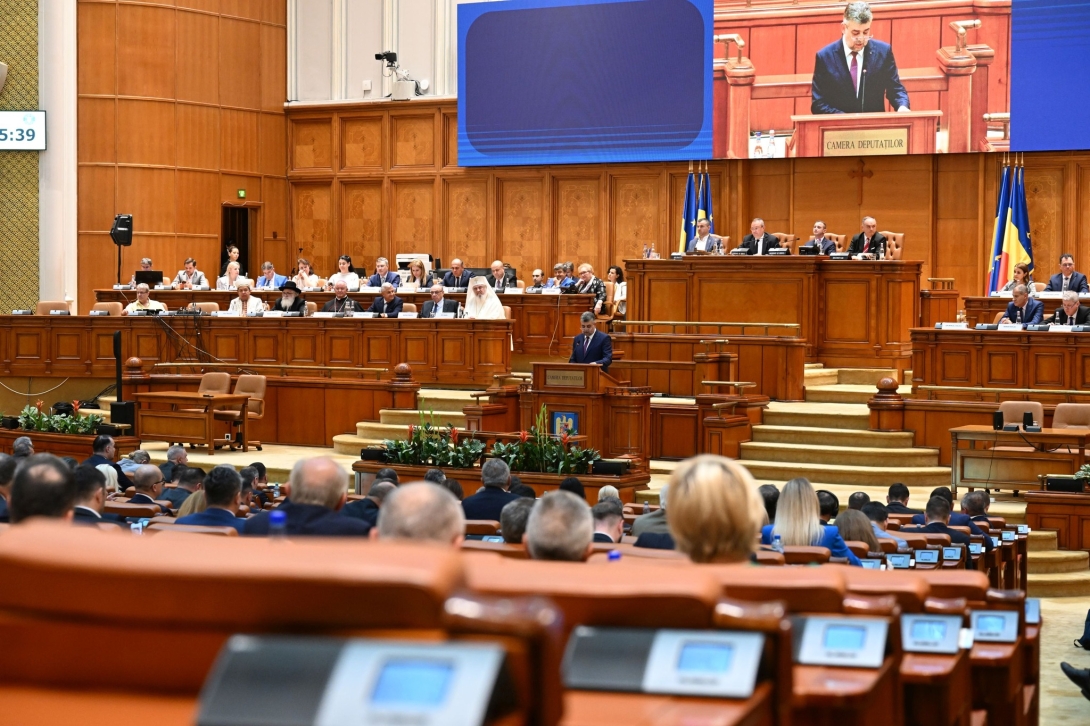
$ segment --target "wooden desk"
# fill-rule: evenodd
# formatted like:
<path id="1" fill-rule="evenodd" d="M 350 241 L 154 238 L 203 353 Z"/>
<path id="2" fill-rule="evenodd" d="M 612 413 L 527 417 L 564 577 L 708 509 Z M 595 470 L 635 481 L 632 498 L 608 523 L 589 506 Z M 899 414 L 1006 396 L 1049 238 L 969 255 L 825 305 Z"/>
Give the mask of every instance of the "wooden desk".
<path id="1" fill-rule="evenodd" d="M 1025 495 L 1027 524 L 1033 529 L 1051 529 L 1056 531 L 1059 550 L 1090 550 L 1090 494 L 1065 493 L 1044 491 L 1027 491 Z"/>
<path id="2" fill-rule="evenodd" d="M 247 410 L 249 394 L 204 394 L 193 392 L 157 392 L 133 394 L 137 404 L 137 429 L 142 440 L 162 440 L 173 442 L 205 444 L 209 456 L 215 453 L 215 411 L 220 410 L 240 408 L 240 432 L 243 453 L 248 451 Z M 171 406 L 167 409 L 146 407 L 141 404 L 157 404 Z"/>
<path id="3" fill-rule="evenodd" d="M 580 333 L 579 316 L 593 306 L 593 296 L 580 294 L 544 295 L 532 294 L 499 294 L 501 304 L 511 307 L 512 318 L 513 353 L 546 356 L 569 355 L 575 337 Z M 219 304 L 221 310 L 226 310 L 237 295 L 234 291 L 193 291 L 157 290 L 151 292 L 151 298 L 164 304 L 172 311 L 194 302 L 214 302 Z M 135 292 L 131 290 L 100 289 L 95 291 L 96 301 L 128 303 L 135 299 Z M 431 297 L 427 292 L 397 293 L 407 303 L 415 304 L 420 312 Z M 309 292 L 302 295 L 307 301 L 316 303 L 319 309 L 334 296 L 332 292 Z M 367 308 L 378 295 L 374 293 L 349 293 L 349 297 Z M 255 295 L 270 304 L 280 297 L 280 292 L 259 290 Z M 446 297 L 464 303 L 466 293 L 448 293 Z"/>
<path id="4" fill-rule="evenodd" d="M 795 131 L 788 144 L 788 156 L 807 157 L 856 155 L 891 153 L 883 148 L 869 144 L 856 146 L 857 141 L 875 142 L 879 140 L 893 144 L 894 152 L 900 154 L 934 153 L 939 120 L 943 114 L 939 111 L 912 111 L 900 113 L 893 112 L 809 115 L 794 115 L 790 117 Z M 846 139 L 833 137 L 843 136 L 846 131 L 850 136 L 847 149 L 843 145 Z"/>
<path id="5" fill-rule="evenodd" d="M 1005 311 L 1012 300 L 1009 295 L 1005 297 L 999 296 L 963 296 L 963 306 L 966 312 L 966 318 L 971 328 L 979 323 L 993 323 L 997 313 Z M 1044 317 L 1049 317 L 1058 309 L 1062 307 L 1060 298 L 1049 298 L 1039 299 L 1044 305 Z M 1079 301 L 1084 305 L 1090 304 L 1090 300 L 1083 296 Z"/>
<path id="6" fill-rule="evenodd" d="M 625 260 L 628 289 L 628 319 L 639 320 L 797 324 L 806 346 L 807 361 L 819 361 L 829 366 L 909 368 L 911 353 L 910 329 L 918 324 L 921 261 L 833 261 L 825 257 L 783 256 L 725 256 L 689 256 L 679 260 Z"/>
<path id="7" fill-rule="evenodd" d="M 990 426 L 970 425 L 950 429 L 952 454 L 952 489 L 956 498 L 959 486 L 967 486 L 971 492 L 975 488 L 1008 489 L 1023 491 L 1039 489 L 1038 476 L 1042 474 L 1073 474 L 1085 463 L 1085 450 L 1090 442 L 1090 429 L 1044 429 L 1039 433 L 995 431 Z M 978 448 L 978 444 L 993 444 L 992 448 Z"/>

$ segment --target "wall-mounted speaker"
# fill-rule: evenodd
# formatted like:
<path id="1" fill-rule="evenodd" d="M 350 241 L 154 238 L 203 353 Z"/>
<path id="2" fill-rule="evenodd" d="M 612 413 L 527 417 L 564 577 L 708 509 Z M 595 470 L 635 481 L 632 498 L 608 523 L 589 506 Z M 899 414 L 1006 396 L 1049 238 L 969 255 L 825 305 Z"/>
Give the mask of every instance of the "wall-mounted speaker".
<path id="1" fill-rule="evenodd" d="M 133 218 L 131 214 L 117 214 L 110 231 L 111 240 L 118 246 L 131 246 L 132 242 L 133 222 Z"/>

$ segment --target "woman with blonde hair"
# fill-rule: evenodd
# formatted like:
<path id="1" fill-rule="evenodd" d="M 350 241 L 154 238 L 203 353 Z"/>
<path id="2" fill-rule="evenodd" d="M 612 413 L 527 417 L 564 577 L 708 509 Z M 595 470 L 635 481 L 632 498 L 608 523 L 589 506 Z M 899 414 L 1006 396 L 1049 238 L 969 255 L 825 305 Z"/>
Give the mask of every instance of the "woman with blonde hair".
<path id="1" fill-rule="evenodd" d="M 177 517 L 182 517 L 205 511 L 207 506 L 204 489 L 198 489 L 187 497 L 179 508 Z"/>
<path id="2" fill-rule="evenodd" d="M 800 477 L 791 480 L 785 484 L 778 499 L 774 523 L 763 527 L 761 531 L 761 544 L 770 545 L 777 535 L 784 546 L 819 546 L 829 548 L 832 557 L 847 559 L 851 565 L 861 566 L 859 559 L 849 550 L 835 525 L 822 525 L 820 518 L 820 509 L 817 495 L 808 480 Z"/>
<path id="3" fill-rule="evenodd" d="M 419 259 L 413 259 L 409 265 L 409 276 L 405 284 L 417 284 L 417 291 L 426 291 L 433 285 L 433 278 L 431 273 L 427 272 L 423 261 Z"/>
<path id="4" fill-rule="evenodd" d="M 881 552 L 881 548 L 875 535 L 869 518 L 859 510 L 847 509 L 836 516 L 835 525 L 844 541 L 860 541 L 866 543 L 868 547 L 868 552 Z"/>
<path id="5" fill-rule="evenodd" d="M 746 469 L 730 459 L 713 455 L 699 455 L 683 462 L 674 470 L 668 482 L 667 497 L 668 525 L 677 550 L 685 554 L 695 563 L 733 563 L 749 561 L 754 550 L 764 505 L 756 493 L 756 483 Z"/>

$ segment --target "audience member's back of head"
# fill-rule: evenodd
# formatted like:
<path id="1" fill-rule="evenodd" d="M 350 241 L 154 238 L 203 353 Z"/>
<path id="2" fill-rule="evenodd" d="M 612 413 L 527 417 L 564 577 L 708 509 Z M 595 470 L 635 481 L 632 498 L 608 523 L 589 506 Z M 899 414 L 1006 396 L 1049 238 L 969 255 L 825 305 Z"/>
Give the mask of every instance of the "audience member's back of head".
<path id="1" fill-rule="evenodd" d="M 780 535 L 785 546 L 811 546 L 821 542 L 825 531 L 819 517 L 820 512 L 817 494 L 808 480 L 802 477 L 798 477 L 787 482 L 784 486 L 777 504 L 777 511 L 772 531 L 773 535 Z"/>
<path id="2" fill-rule="evenodd" d="M 96 436 L 92 443 L 92 450 L 93 454 L 104 454 L 112 441 L 112 437 L 107 435 L 100 435 L 102 434 Z"/>
<path id="3" fill-rule="evenodd" d="M 576 476 L 570 476 L 562 480 L 559 486 L 559 490 L 570 492 L 576 496 L 585 500 L 585 488 L 581 481 Z"/>
<path id="4" fill-rule="evenodd" d="M 186 498 L 178 510 L 178 518 L 205 511 L 207 507 L 206 493 L 204 488 L 196 491 Z"/>
<path id="5" fill-rule="evenodd" d="M 22 436 L 15 439 L 12 446 L 12 456 L 17 459 L 24 459 L 34 454 L 33 441 L 28 437 Z"/>
<path id="6" fill-rule="evenodd" d="M 937 495 L 930 498 L 926 506 L 925 513 L 927 522 L 938 521 L 945 521 L 949 519 L 951 508 L 950 502 L 943 496 Z"/>
<path id="7" fill-rule="evenodd" d="M 855 492 L 850 495 L 848 502 L 848 509 L 853 510 L 862 510 L 863 506 L 870 502 L 870 498 L 868 494 L 864 492 Z"/>
<path id="8" fill-rule="evenodd" d="M 508 465 L 502 460 L 498 458 L 490 458 L 485 461 L 481 468 L 481 475 L 482 485 L 503 489 L 507 489 L 510 481 L 510 470 Z"/>
<path id="9" fill-rule="evenodd" d="M 615 498 L 619 500 L 620 498 L 619 490 L 614 485 L 606 485 L 599 488 L 597 500 L 600 502 L 607 498 Z"/>
<path id="10" fill-rule="evenodd" d="M 445 478 L 441 485 L 446 489 L 451 492 L 457 501 L 461 502 L 464 498 L 464 491 L 459 481 L 451 478 Z"/>
<path id="11" fill-rule="evenodd" d="M 932 490 L 930 497 L 940 496 L 947 500 L 952 506 L 954 500 L 952 492 L 950 488 L 945 486 L 940 486 Z"/>
<path id="12" fill-rule="evenodd" d="M 700 455 L 680 463 L 669 478 L 666 500 L 669 512 L 668 525 L 676 547 L 695 563 L 746 561 L 754 549 L 765 509 L 753 478 L 745 468 L 728 458 L 712 455 Z"/>
<path id="13" fill-rule="evenodd" d="M 780 495 L 779 489 L 775 486 L 770 484 L 766 484 L 758 487 L 758 493 L 762 499 L 769 523 L 775 521 L 777 503 Z"/>
<path id="14" fill-rule="evenodd" d="M 33 517 L 66 518 L 70 516 L 76 499 L 76 486 L 74 474 L 64 462 L 51 454 L 36 454 L 25 459 L 15 472 L 9 503 L 10 520 L 13 524 Z"/>
<path id="15" fill-rule="evenodd" d="M 107 481 L 104 473 L 94 466 L 86 465 L 76 466 L 73 472 L 75 490 L 74 504 L 83 504 L 92 500 L 95 494 L 101 490 L 105 494 Z"/>
<path id="16" fill-rule="evenodd" d="M 257 480 L 260 481 L 267 479 L 267 469 L 265 465 L 261 462 L 254 462 L 249 465 L 249 467 L 254 469 L 257 473 Z"/>
<path id="17" fill-rule="evenodd" d="M 593 520 L 590 508 L 585 500 L 568 491 L 559 490 L 545 494 L 534 506 L 526 524 L 525 541 L 530 558 L 540 560 L 583 561 L 590 555 L 593 536 Z"/>
<path id="18" fill-rule="evenodd" d="M 986 514 L 988 505 L 990 504 L 988 492 L 977 490 L 965 494 L 960 502 L 964 513 L 971 517 L 981 516 Z"/>
<path id="19" fill-rule="evenodd" d="M 608 497 L 602 499 L 592 507 L 592 515 L 594 522 L 595 531 L 602 531 L 607 533 L 612 539 L 619 534 L 623 535 L 623 521 L 624 515 L 623 504 L 618 497 Z M 615 541 L 619 541 L 618 537 Z"/>
<path id="20" fill-rule="evenodd" d="M 6 487 L 12 484 L 16 470 L 20 462 L 13 457 L 7 454 L 0 454 L 0 487 Z"/>
<path id="21" fill-rule="evenodd" d="M 533 500 L 537 498 L 537 493 L 533 488 L 525 484 L 521 484 L 511 487 L 509 492 L 523 498 L 527 498 Z"/>
<path id="22" fill-rule="evenodd" d="M 392 482 L 383 480 L 378 480 L 373 482 L 369 490 L 367 496 L 377 503 L 381 505 L 390 494 L 397 489 L 397 485 Z"/>
<path id="23" fill-rule="evenodd" d="M 871 501 L 864 505 L 861 510 L 864 515 L 872 522 L 880 523 L 888 520 L 888 508 L 883 504 L 876 501 Z"/>
<path id="24" fill-rule="evenodd" d="M 458 546 L 464 537 L 465 521 L 463 509 L 448 489 L 429 483 L 424 482 L 409 484 L 398 488 L 386 497 L 380 510 L 376 529 L 372 530 L 374 536 L 384 540 L 409 540 L 441 543 Z"/>
<path id="25" fill-rule="evenodd" d="M 522 544 L 528 518 L 536 503 L 536 499 L 521 497 L 506 504 L 501 511 L 500 523 L 502 535 L 506 543 L 515 544 Z"/>
<path id="26" fill-rule="evenodd" d="M 203 469 L 199 467 L 194 467 L 185 466 L 179 467 L 181 471 L 180 475 L 175 478 L 179 485 L 189 489 L 195 490 L 200 486 L 207 476 Z"/>
<path id="27" fill-rule="evenodd" d="M 880 546 L 874 533 L 869 519 L 860 510 L 848 509 L 841 513 L 836 519 L 836 527 L 845 541 L 862 541 L 868 545 L 868 552 L 880 552 Z"/>
<path id="28" fill-rule="evenodd" d="M 425 481 L 437 484 L 442 484 L 446 478 L 444 473 L 441 469 L 435 468 L 430 468 L 424 473 L 423 480 Z"/>
<path id="29" fill-rule="evenodd" d="M 888 494 L 888 499 L 895 501 L 904 502 L 908 500 L 910 493 L 908 487 L 902 483 L 894 483 L 889 487 Z"/>
<path id="30" fill-rule="evenodd" d="M 247 466 L 239 470 L 239 474 L 242 482 L 243 489 L 249 488 L 253 489 L 253 484 L 258 475 L 257 469 L 251 466 Z"/>
<path id="31" fill-rule="evenodd" d="M 375 479 L 389 481 L 395 484 L 395 486 L 399 484 L 399 478 L 395 469 L 387 467 L 381 469 L 376 472 Z"/>
<path id="32" fill-rule="evenodd" d="M 72 457 L 61 457 L 61 459 L 70 469 L 74 471 L 81 464 L 76 458 Z"/>
<path id="33" fill-rule="evenodd" d="M 240 495 L 242 487 L 242 481 L 240 476 L 232 466 L 220 465 L 214 467 L 204 479 L 203 483 L 206 505 L 208 507 L 231 508 L 236 504 L 236 498 Z"/>
<path id="34" fill-rule="evenodd" d="M 346 476 L 342 468 L 329 457 L 315 457 L 298 461 L 293 468 L 289 479 L 291 487 L 291 502 L 296 505 L 317 505 L 333 510 L 340 509 L 346 498 Z"/>
<path id="35" fill-rule="evenodd" d="M 826 490 L 816 490 L 819 504 L 819 513 L 821 518 L 827 520 L 834 519 L 839 513 L 839 500 L 833 493 Z"/>

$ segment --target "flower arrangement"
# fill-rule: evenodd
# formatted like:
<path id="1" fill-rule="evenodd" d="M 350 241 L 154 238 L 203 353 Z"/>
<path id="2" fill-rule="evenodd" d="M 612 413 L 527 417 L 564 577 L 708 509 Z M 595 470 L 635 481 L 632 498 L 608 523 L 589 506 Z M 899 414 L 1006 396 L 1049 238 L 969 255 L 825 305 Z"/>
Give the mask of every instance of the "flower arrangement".
<path id="1" fill-rule="evenodd" d="M 39 399 L 34 406 L 28 405 L 20 413 L 18 417 L 19 424 L 22 429 L 30 431 L 88 435 L 96 433 L 98 427 L 103 421 L 102 417 L 97 415 L 79 416 L 79 400 L 72 401 L 73 411 L 72 416 L 61 414 L 49 414 L 43 401 Z"/>
<path id="2" fill-rule="evenodd" d="M 407 465 L 426 465 L 439 467 L 468 468 L 478 463 L 485 451 L 485 444 L 471 436 L 463 436 L 452 424 L 445 427 L 437 427 L 426 421 L 422 412 L 420 425 L 410 425 L 408 440 L 384 440 L 386 462 Z"/>

